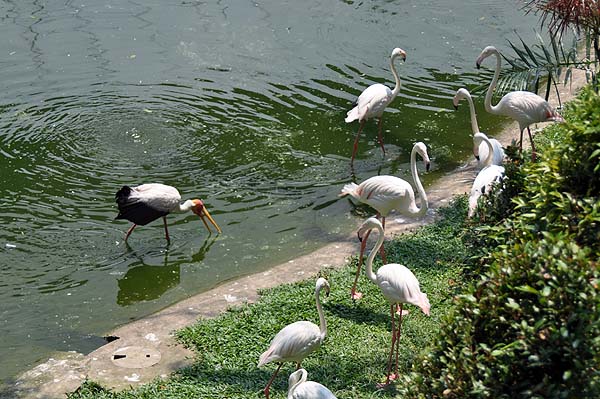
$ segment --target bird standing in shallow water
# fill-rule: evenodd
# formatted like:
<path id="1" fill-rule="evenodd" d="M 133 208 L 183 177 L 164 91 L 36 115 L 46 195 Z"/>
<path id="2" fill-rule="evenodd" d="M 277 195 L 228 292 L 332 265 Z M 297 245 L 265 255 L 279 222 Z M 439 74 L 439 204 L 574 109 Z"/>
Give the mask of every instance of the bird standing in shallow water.
<path id="1" fill-rule="evenodd" d="M 320 322 L 320 326 L 308 321 L 298 321 L 288 325 L 278 332 L 271 342 L 269 348 L 260 356 L 258 366 L 259 367 L 273 361 L 279 362 L 279 366 L 273 374 L 264 389 L 264 393 L 267 399 L 269 399 L 269 392 L 271 384 L 285 361 L 293 361 L 297 363 L 297 369 L 300 369 L 301 363 L 305 357 L 320 347 L 327 333 L 327 326 L 320 300 L 320 292 L 323 288 L 328 296 L 330 289 L 329 282 L 323 278 L 319 278 L 316 283 L 315 292 L 315 297 L 317 310 Z"/>
<path id="2" fill-rule="evenodd" d="M 486 111 L 491 114 L 507 116 L 518 122 L 520 131 L 520 151 L 522 151 L 523 130 L 527 129 L 532 148 L 532 159 L 535 160 L 536 155 L 535 146 L 529 126 L 534 123 L 554 121 L 561 122 L 564 120 L 549 103 L 537 94 L 527 91 L 516 91 L 510 92 L 503 96 L 496 106 L 491 104 L 493 93 L 499 77 L 501 65 L 501 56 L 498 50 L 492 46 L 487 46 L 481 53 L 475 62 L 478 69 L 479 69 L 483 60 L 492 55 L 496 55 L 496 67 L 494 75 L 486 94 L 484 103 Z"/>
<path id="3" fill-rule="evenodd" d="M 289 384 L 287 399 L 337 399 L 333 393 L 327 388 L 321 384 L 313 381 L 307 381 L 307 370 L 300 368 L 290 375 L 288 382 Z"/>
<path id="4" fill-rule="evenodd" d="M 430 304 L 427 295 L 421 292 L 419 282 L 415 276 L 406 266 L 398 264 L 385 264 L 378 269 L 376 274 L 373 273 L 372 264 L 376 253 L 383 243 L 384 239 L 384 232 L 382 224 L 378 219 L 371 217 L 362 224 L 358 232 L 358 236 L 361 241 L 366 240 L 365 233 L 374 228 L 378 230 L 379 234 L 378 239 L 367 259 L 366 264 L 366 271 L 368 278 L 380 288 L 383 295 L 390 304 L 390 310 L 392 322 L 392 336 L 391 347 L 388 362 L 386 385 L 392 380 L 395 380 L 398 376 L 398 363 L 399 341 L 400 337 L 404 303 L 412 304 L 419 307 L 426 315 L 430 315 Z M 395 351 L 395 371 L 391 374 L 392 359 Z M 399 314 L 398 328 L 395 328 L 395 313 Z M 399 312 L 394 312 L 394 305 L 399 305 Z"/>
<path id="5" fill-rule="evenodd" d="M 378 127 L 378 137 L 384 156 L 385 150 L 381 133 L 382 129 L 382 116 L 385 109 L 393 100 L 400 91 L 400 80 L 393 61 L 400 56 L 404 62 L 406 59 L 406 52 L 399 48 L 395 48 L 392 52 L 390 59 L 390 64 L 392 73 L 395 79 L 395 86 L 393 90 L 386 86 L 378 83 L 370 86 L 361 93 L 356 102 L 354 108 L 347 112 L 347 116 L 344 122 L 349 123 L 356 120 L 360 121 L 360 125 L 354 142 L 351 163 L 353 163 L 357 150 L 359 137 L 366 120 L 375 117 L 379 118 Z"/>
<path id="6" fill-rule="evenodd" d="M 126 242 L 137 225 L 145 225 L 163 216 L 166 241 L 170 243 L 170 238 L 168 232 L 166 217 L 170 212 L 182 212 L 191 211 L 200 217 L 208 231 L 211 232 L 210 228 L 205 219 L 205 216 L 216 229 L 218 233 L 221 233 L 221 229 L 210 215 L 203 202 L 199 199 L 188 200 L 181 204 L 181 197 L 177 189 L 171 186 L 157 183 L 150 183 L 134 187 L 124 186 L 117 192 L 115 196 L 119 211 L 116 219 L 126 219 L 134 223 L 127 232 L 125 239 Z"/>
<path id="7" fill-rule="evenodd" d="M 430 165 L 430 161 L 425 143 L 419 142 L 412 147 L 410 165 L 413 179 L 421 199 L 420 209 L 416 204 L 414 191 L 410 183 L 398 177 L 386 175 L 370 177 L 359 185 L 354 183 L 346 184 L 338 196 L 349 195 L 357 200 L 374 208 L 382 218 L 382 224 L 385 229 L 385 218 L 394 209 L 401 214 L 408 217 L 417 218 L 425 215 L 428 208 L 427 196 L 418 175 L 416 163 L 416 155 L 418 154 L 423 158 L 428 172 Z M 351 292 L 352 299 L 360 299 L 363 294 L 355 291 L 362 264 L 368 232 L 361 246 L 357 271 Z M 385 252 L 381 245 L 381 255 L 384 263 L 386 263 Z"/>

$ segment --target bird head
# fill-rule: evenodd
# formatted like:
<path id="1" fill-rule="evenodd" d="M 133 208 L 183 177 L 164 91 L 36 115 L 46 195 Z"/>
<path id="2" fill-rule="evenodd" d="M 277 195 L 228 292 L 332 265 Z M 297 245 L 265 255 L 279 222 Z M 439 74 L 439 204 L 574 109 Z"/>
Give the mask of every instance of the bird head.
<path id="1" fill-rule="evenodd" d="M 215 227 L 218 233 L 222 232 L 218 225 L 211 216 L 204 204 L 202 200 L 198 199 L 192 200 L 193 205 L 191 209 L 193 213 L 199 216 L 204 224 L 208 231 L 211 232 L 211 230 L 208 224 L 205 219 L 205 216 L 209 220 L 211 224 Z"/>
<path id="2" fill-rule="evenodd" d="M 476 66 L 479 70 L 483 61 L 483 60 L 493 54 L 499 54 L 498 50 L 493 46 L 488 46 L 483 49 L 483 50 L 479 56 L 476 61 Z"/>
<path id="3" fill-rule="evenodd" d="M 414 146 L 415 149 L 418 154 L 422 157 L 425 163 L 427 173 L 430 169 L 430 159 L 427 152 L 427 148 L 425 144 L 421 142 L 417 142 Z"/>
<path id="4" fill-rule="evenodd" d="M 401 57 L 403 61 L 406 61 L 406 53 L 403 49 L 399 48 L 394 48 L 393 52 L 392 50 L 391 58 L 395 58 L 399 56 Z"/>
<path id="5" fill-rule="evenodd" d="M 318 278 L 316 282 L 316 286 L 315 290 L 317 293 L 320 292 L 321 289 L 325 289 L 326 296 L 329 296 L 330 292 L 330 286 L 328 282 L 325 278 L 321 277 L 319 278 Z"/>
<path id="6" fill-rule="evenodd" d="M 456 93 L 454 97 L 453 98 L 453 105 L 456 111 L 458 109 L 459 101 L 463 99 L 468 97 L 470 94 L 467 89 L 463 88 L 460 88 Z"/>
<path id="7" fill-rule="evenodd" d="M 558 112 L 554 110 L 549 110 L 545 112 L 546 121 L 563 122 L 564 122 L 564 118 Z"/>
<path id="8" fill-rule="evenodd" d="M 381 223 L 378 219 L 374 217 L 370 217 L 365 221 L 363 223 L 359 228 L 357 232 L 357 235 L 360 242 L 362 242 L 363 238 L 366 233 L 374 228 L 380 227 L 383 228 L 382 224 Z"/>

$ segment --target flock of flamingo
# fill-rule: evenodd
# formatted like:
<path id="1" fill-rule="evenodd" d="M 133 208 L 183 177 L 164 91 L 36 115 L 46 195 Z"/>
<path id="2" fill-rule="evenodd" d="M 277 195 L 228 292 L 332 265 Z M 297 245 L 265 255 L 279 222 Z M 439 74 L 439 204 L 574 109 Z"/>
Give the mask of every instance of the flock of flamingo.
<path id="1" fill-rule="evenodd" d="M 370 217 L 359 227 L 360 252 L 357 272 L 351 291 L 352 300 L 360 299 L 362 295 L 356 288 L 369 233 L 374 229 L 378 232 L 377 241 L 370 252 L 365 264 L 367 277 L 380 288 L 383 295 L 390 305 L 392 328 L 391 346 L 387 366 L 386 386 L 398 377 L 398 352 L 404 303 L 418 306 L 428 316 L 430 311 L 430 304 L 426 294 L 421 291 L 419 282 L 414 274 L 403 264 L 387 263 L 383 245 L 386 216 L 393 210 L 409 217 L 417 218 L 426 214 L 428 207 L 427 197 L 418 175 L 416 163 L 418 154 L 423 160 L 428 171 L 430 162 L 425 144 L 418 142 L 413 147 L 410 160 L 411 173 L 420 198 L 420 206 L 416 205 L 415 194 L 410 183 L 395 176 L 374 176 L 359 184 L 349 183 L 342 188 L 340 196 L 350 196 L 358 201 L 369 205 L 377 211 L 376 217 Z M 335 399 L 334 394 L 321 384 L 307 380 L 307 371 L 300 367 L 303 360 L 322 345 L 327 333 L 327 326 L 320 299 L 321 290 L 329 294 L 330 284 L 323 277 L 316 280 L 315 297 L 320 326 L 308 321 L 300 321 L 287 325 L 276 334 L 268 348 L 259 358 L 258 367 L 271 362 L 279 363 L 263 391 L 268 399 L 271 385 L 284 362 L 297 362 L 297 370 L 289 376 L 288 399 Z M 188 200 L 180 204 L 182 198 L 176 188 L 158 183 L 151 183 L 133 187 L 124 186 L 115 194 L 119 210 L 118 219 L 126 219 L 134 223 L 126 233 L 125 242 L 137 225 L 145 225 L 163 216 L 166 241 L 170 241 L 166 218 L 169 213 L 191 211 L 200 217 L 207 230 L 212 232 L 206 218 L 220 234 L 221 229 L 210 215 L 201 199 Z M 504 95 L 496 105 L 490 104 L 499 77 L 501 65 L 501 55 L 495 47 L 487 46 L 475 61 L 478 69 L 486 58 L 494 55 L 496 59 L 495 73 L 487 91 L 484 104 L 487 112 L 510 117 L 519 123 L 521 150 L 524 130 L 527 129 L 532 148 L 532 158 L 535 158 L 535 148 L 529 126 L 533 123 L 564 120 L 547 101 L 532 92 L 514 91 Z M 500 143 L 479 131 L 473 101 L 467 89 L 461 87 L 453 98 L 453 104 L 456 109 L 461 99 L 467 99 L 470 108 L 471 126 L 473 134 L 473 152 L 481 167 L 473 183 L 469 199 L 469 217 L 475 212 L 479 197 L 490 192 L 493 185 L 501 180 L 504 174 L 503 160 L 504 152 Z M 405 62 L 407 53 L 398 47 L 392 51 L 390 62 L 391 70 L 395 80 L 395 87 L 391 89 L 383 84 L 373 84 L 363 91 L 345 119 L 348 123 L 358 120 L 360 124 L 353 146 L 351 163 L 356 155 L 359 137 L 366 121 L 371 118 L 378 118 L 378 140 L 385 155 L 385 150 L 381 133 L 383 112 L 399 93 L 401 83 L 393 61 L 399 57 Z M 373 261 L 377 252 L 381 253 L 383 264 L 374 274 Z"/>

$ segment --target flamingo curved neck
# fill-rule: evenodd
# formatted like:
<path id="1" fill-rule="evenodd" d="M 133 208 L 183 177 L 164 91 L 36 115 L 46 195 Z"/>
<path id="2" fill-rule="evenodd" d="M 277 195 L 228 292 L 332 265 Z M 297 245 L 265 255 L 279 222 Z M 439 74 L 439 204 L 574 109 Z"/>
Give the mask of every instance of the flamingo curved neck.
<path id="1" fill-rule="evenodd" d="M 415 145 L 411 153 L 411 170 L 414 182 L 417 188 L 420 198 L 421 203 L 421 207 L 417 209 L 416 204 L 413 203 L 409 211 L 413 216 L 418 217 L 424 216 L 426 214 L 428 207 L 428 202 L 426 194 L 418 175 L 417 167 L 416 162 L 416 157 L 417 151 Z"/>
<path id="2" fill-rule="evenodd" d="M 479 132 L 478 124 L 476 116 L 476 113 L 473 100 L 469 92 L 466 96 L 465 96 L 469 104 L 470 113 L 471 125 L 473 134 L 475 134 Z"/>
<path id="3" fill-rule="evenodd" d="M 300 379 L 293 384 L 289 389 L 288 395 L 287 397 L 288 399 L 292 399 L 293 398 L 293 394 L 297 387 L 303 383 L 306 382 L 307 378 L 307 371 L 304 369 L 300 369 L 301 375 Z"/>
<path id="4" fill-rule="evenodd" d="M 316 301 L 316 305 L 319 316 L 320 323 L 321 339 L 324 339 L 327 333 L 327 324 L 324 315 L 320 299 L 320 293 L 322 286 L 319 286 L 317 290 L 315 292 Z"/>
<path id="5" fill-rule="evenodd" d="M 501 64 L 501 57 L 499 52 L 496 49 L 493 53 L 496 57 L 496 67 L 493 78 L 489 86 L 486 94 L 484 103 L 486 111 L 493 114 L 499 114 L 500 112 L 497 105 L 495 106 L 491 104 L 493 93 L 498 81 L 500 72 Z"/>
<path id="6" fill-rule="evenodd" d="M 383 228 L 381 224 L 377 224 L 376 229 L 377 227 L 378 233 L 378 238 L 376 243 L 370 253 L 367 259 L 366 264 L 366 272 L 367 276 L 373 283 L 377 284 L 377 278 L 373 271 L 372 266 L 374 259 L 380 248 L 383 244 L 384 240 L 384 232 Z"/>
<path id="7" fill-rule="evenodd" d="M 395 56 L 390 59 L 390 64 L 392 73 L 395 79 L 395 86 L 392 91 L 392 100 L 397 96 L 400 90 L 401 84 L 400 79 L 395 66 L 394 62 L 397 57 L 398 56 Z"/>
<path id="8" fill-rule="evenodd" d="M 486 167 L 492 164 L 493 157 L 494 155 L 494 151 L 493 146 L 491 142 L 487 137 L 483 137 L 482 139 L 486 144 L 488 148 L 488 153 L 487 157 L 484 161 L 483 163 L 485 167 Z"/>

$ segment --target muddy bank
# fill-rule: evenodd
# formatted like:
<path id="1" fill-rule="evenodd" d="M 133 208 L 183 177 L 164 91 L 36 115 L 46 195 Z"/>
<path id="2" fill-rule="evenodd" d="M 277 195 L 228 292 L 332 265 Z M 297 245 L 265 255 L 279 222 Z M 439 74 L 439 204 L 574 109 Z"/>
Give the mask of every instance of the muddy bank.
<path id="1" fill-rule="evenodd" d="M 86 378 L 117 390 L 145 383 L 157 377 L 166 377 L 171 372 L 193 362 L 194 353 L 177 344 L 171 335 L 173 331 L 194 323 L 200 318 L 214 317 L 233 305 L 256 301 L 258 297 L 257 291 L 284 283 L 298 281 L 312 276 L 325 267 L 340 267 L 346 264 L 348 258 L 359 251 L 355 236 L 352 234 L 308 254 L 278 265 L 267 271 L 250 275 L 223 284 L 209 291 L 180 302 L 157 313 L 118 328 L 106 334 L 116 339 L 86 355 L 74 352 L 58 353 L 51 359 L 22 374 L 15 383 L 15 388 L 10 397 L 27 398 L 64 398 L 66 393 L 75 390 Z M 427 189 L 431 209 L 425 217 L 415 222 L 408 223 L 393 213 L 387 220 L 386 228 L 387 236 L 401 233 L 422 224 L 431 222 L 435 216 L 435 209 L 445 204 L 458 194 L 468 193 L 478 169 L 474 159 L 470 159 L 466 165 L 444 176 Z M 576 89 L 585 85 L 584 73 L 575 73 L 573 85 L 559 88 L 561 100 L 565 102 L 574 97 Z M 507 120 L 505 129 L 496 138 L 505 146 L 519 138 L 518 124 Z M 464 134 L 470 134 L 469 122 L 465 117 Z M 553 93 L 551 104 L 558 104 Z M 527 137 L 523 145 L 529 145 Z"/>

